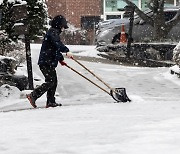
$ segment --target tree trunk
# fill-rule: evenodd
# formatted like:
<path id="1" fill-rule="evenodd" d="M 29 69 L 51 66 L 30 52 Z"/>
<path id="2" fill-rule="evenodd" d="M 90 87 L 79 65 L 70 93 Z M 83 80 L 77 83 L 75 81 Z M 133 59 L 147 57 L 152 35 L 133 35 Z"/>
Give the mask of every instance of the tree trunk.
<path id="1" fill-rule="evenodd" d="M 153 17 L 154 21 L 154 27 L 153 25 L 154 29 L 153 31 L 154 35 L 153 33 L 154 38 L 152 38 L 156 41 L 160 41 L 166 38 L 168 33 L 167 30 L 165 23 L 164 17 L 161 16 L 164 16 L 163 13 L 159 13 L 159 12 L 156 14 L 154 14 L 154 19 Z"/>
<path id="2" fill-rule="evenodd" d="M 154 40 L 159 41 L 164 40 L 162 39 L 166 38 L 167 34 L 166 31 L 166 27 L 164 15 L 163 9 L 164 11 L 164 0 L 158 0 L 160 1 L 154 0 L 153 1 L 153 12 L 154 16 L 153 14 L 154 28 Z"/>
<path id="3" fill-rule="evenodd" d="M 168 30 L 163 27 L 165 26 L 160 26 L 159 24 L 155 23 L 154 25 L 154 29 L 153 34 L 154 38 L 152 38 L 156 41 L 161 41 L 167 37 L 168 31 Z"/>

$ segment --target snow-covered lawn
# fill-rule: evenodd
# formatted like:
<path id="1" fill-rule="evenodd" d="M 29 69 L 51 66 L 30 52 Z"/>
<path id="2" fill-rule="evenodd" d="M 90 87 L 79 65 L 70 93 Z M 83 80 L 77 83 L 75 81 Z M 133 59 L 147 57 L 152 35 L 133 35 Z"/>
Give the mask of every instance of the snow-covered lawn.
<path id="1" fill-rule="evenodd" d="M 25 98 L 20 98 L 21 93 L 15 87 L 5 88 L 1 87 L 0 92 L 1 103 L 0 104 L 0 110 L 5 112 L 0 112 L 0 120 L 1 124 L 0 131 L 0 153 L 5 154 L 10 154 L 14 153 L 21 154 L 153 154 L 180 154 L 180 104 L 180 97 L 179 93 L 180 85 L 180 80 L 176 76 L 172 76 L 169 72 L 169 68 L 150 68 L 132 67 L 80 61 L 113 87 L 126 87 L 128 96 L 133 100 L 129 103 L 115 103 L 111 97 L 96 87 L 77 75 L 66 67 L 58 66 L 57 71 L 59 82 L 57 90 L 57 95 L 59 94 L 57 101 L 62 103 L 64 106 L 58 108 L 40 109 L 24 110 L 7 112 L 5 111 L 29 108 L 32 108 Z M 93 46 L 69 46 L 72 52 L 79 55 L 86 56 L 96 56 L 97 52 Z M 35 78 L 43 78 L 37 66 L 37 61 L 40 45 L 32 45 L 33 69 Z M 90 76 L 86 71 L 76 64 L 73 60 L 65 59 L 68 64 L 95 81 L 95 78 Z M 37 101 L 37 106 L 44 106 L 46 102 L 45 94 L 42 98 Z M 22 67 L 17 73 L 25 73 Z"/>

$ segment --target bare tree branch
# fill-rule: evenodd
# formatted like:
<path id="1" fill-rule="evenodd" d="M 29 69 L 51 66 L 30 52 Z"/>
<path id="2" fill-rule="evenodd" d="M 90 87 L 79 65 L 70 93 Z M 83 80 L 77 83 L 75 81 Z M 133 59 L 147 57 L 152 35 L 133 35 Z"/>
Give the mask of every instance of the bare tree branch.
<path id="1" fill-rule="evenodd" d="M 153 0 L 152 4 L 153 2 L 153 13 L 157 13 L 159 6 L 159 1 L 157 0 Z"/>
<path id="2" fill-rule="evenodd" d="M 137 7 L 134 3 L 129 0 L 122 0 L 125 2 L 129 5 L 135 8 L 135 11 L 140 17 L 141 18 L 145 21 L 152 26 L 154 25 L 153 19 L 147 15 Z"/>
<path id="3" fill-rule="evenodd" d="M 165 0 L 160 0 L 159 6 L 161 7 L 159 8 L 164 8 L 164 6 Z"/>

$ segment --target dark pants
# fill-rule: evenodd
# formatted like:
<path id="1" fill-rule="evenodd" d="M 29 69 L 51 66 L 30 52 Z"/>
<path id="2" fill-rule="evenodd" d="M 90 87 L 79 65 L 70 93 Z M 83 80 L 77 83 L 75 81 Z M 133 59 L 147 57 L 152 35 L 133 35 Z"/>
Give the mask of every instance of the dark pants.
<path id="1" fill-rule="evenodd" d="M 54 96 L 56 91 L 57 83 L 57 76 L 55 68 L 51 66 L 39 66 L 41 71 L 43 74 L 45 78 L 45 83 L 44 83 L 38 87 L 33 90 L 32 95 L 33 96 L 35 100 L 42 96 L 46 91 L 47 93 L 47 102 L 50 103 L 50 102 L 53 103 L 55 102 L 55 96 Z"/>

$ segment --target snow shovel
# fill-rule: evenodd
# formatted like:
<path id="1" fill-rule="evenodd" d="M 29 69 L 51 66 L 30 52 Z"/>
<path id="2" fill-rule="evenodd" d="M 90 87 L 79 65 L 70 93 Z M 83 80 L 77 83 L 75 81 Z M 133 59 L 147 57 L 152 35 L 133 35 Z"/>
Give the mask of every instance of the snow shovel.
<path id="1" fill-rule="evenodd" d="M 125 102 L 129 101 L 129 102 L 131 101 L 128 97 L 126 93 L 126 89 L 124 88 L 112 88 L 106 83 L 91 71 L 78 61 L 72 57 L 72 59 L 84 68 L 90 73 L 94 76 L 105 85 L 110 89 L 110 92 L 100 86 L 85 76 L 73 68 L 66 64 L 65 66 L 67 67 L 76 73 L 90 82 L 105 92 L 111 96 L 112 96 L 112 98 L 118 102 Z"/>
<path id="2" fill-rule="evenodd" d="M 128 97 L 126 93 L 126 89 L 124 88 L 113 88 L 111 87 L 99 77 L 90 70 L 84 65 L 77 60 L 73 57 L 72 58 L 73 60 L 85 69 L 95 77 L 101 82 L 108 88 L 110 89 L 110 92 L 106 92 L 113 97 L 113 99 L 117 101 L 118 102 L 125 102 L 129 101 L 129 102 L 131 101 Z"/>

